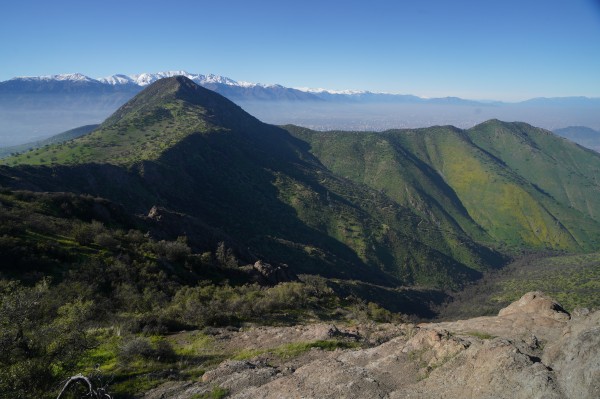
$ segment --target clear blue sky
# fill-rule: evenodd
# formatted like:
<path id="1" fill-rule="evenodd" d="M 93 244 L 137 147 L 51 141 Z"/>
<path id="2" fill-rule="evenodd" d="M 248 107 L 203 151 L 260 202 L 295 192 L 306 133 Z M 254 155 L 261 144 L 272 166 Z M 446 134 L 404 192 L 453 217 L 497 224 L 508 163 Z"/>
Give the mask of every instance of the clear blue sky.
<path id="1" fill-rule="evenodd" d="M 456 96 L 479 99 L 516 100 L 539 96 L 600 96 L 600 0 L 441 0 L 421 1 L 253 0 L 172 1 L 104 0 L 4 0 L 0 5 L 0 81 L 19 76 L 80 72 L 92 77 L 180 69 L 198 73 L 213 73 L 244 81 L 336 89 L 361 89 L 428 96 Z"/>

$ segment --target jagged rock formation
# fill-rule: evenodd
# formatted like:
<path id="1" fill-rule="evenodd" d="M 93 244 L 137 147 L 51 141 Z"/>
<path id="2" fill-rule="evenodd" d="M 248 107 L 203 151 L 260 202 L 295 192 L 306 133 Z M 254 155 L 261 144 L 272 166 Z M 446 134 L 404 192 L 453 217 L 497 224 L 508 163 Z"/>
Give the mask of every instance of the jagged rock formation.
<path id="1" fill-rule="evenodd" d="M 247 361 L 225 361 L 215 369 L 206 373 L 199 383 L 169 383 L 147 393 L 145 398 L 185 398 L 209 392 L 217 386 L 227 390 L 231 398 L 396 398 L 600 398 L 600 312 L 578 311 L 571 317 L 556 302 L 538 291 L 526 295 L 500 312 L 498 316 L 451 322 L 396 326 L 389 329 L 396 336 L 383 343 L 366 349 L 326 352 L 314 349 L 302 356 L 279 364 L 259 356 Z M 313 328 L 325 335 L 332 327 L 319 325 Z M 304 326 L 299 336 L 305 336 L 311 327 Z M 280 336 L 281 328 L 274 328 L 273 333 Z"/>

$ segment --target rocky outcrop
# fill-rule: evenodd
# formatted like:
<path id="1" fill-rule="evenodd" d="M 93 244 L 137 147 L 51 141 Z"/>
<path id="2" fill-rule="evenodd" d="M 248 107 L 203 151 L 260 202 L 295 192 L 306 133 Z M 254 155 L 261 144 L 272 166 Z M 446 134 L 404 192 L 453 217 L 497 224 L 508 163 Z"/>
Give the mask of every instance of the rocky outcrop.
<path id="1" fill-rule="evenodd" d="M 202 376 L 202 381 L 211 385 L 217 385 L 229 391 L 236 391 L 263 385 L 271 381 L 276 374 L 278 374 L 278 370 L 266 363 L 262 362 L 253 363 L 248 361 L 241 361 L 229 360 L 220 364 L 217 368 L 206 373 Z"/>
<path id="2" fill-rule="evenodd" d="M 254 263 L 253 268 L 254 271 L 258 272 L 258 279 L 260 284 L 267 285 L 275 285 L 279 283 L 284 282 L 296 281 L 299 279 L 294 272 L 286 265 L 273 265 L 259 260 Z"/>
<path id="3" fill-rule="evenodd" d="M 198 218 L 155 205 L 151 207 L 147 215 L 141 218 L 146 221 L 152 237 L 158 240 L 174 240 L 180 236 L 186 236 L 189 245 L 196 251 L 199 252 L 214 248 L 220 242 L 233 242 L 233 240 L 221 231 L 211 227 Z"/>
<path id="4" fill-rule="evenodd" d="M 557 371 L 557 380 L 566 397 L 587 399 L 600 398 L 600 311 L 593 313 L 585 311 L 579 312 L 582 316 L 574 316 L 572 321 L 564 328 L 559 339 L 549 343 L 544 349 L 542 362 Z"/>
<path id="5" fill-rule="evenodd" d="M 570 320 L 570 315 L 564 310 L 560 304 L 544 294 L 538 291 L 539 292 L 529 292 L 517 301 L 500 310 L 498 314 L 499 317 L 505 317 L 514 314 L 520 315 L 529 314 L 535 317 L 545 317 L 562 322 Z"/>
<path id="6" fill-rule="evenodd" d="M 524 295 L 519 300 L 500 310 L 497 317 L 478 317 L 472 319 L 420 325 L 424 328 L 442 328 L 461 333 L 478 333 L 501 337 L 509 337 L 514 339 L 527 340 L 556 341 L 560 337 L 562 329 L 571 317 L 556 301 L 540 292 L 531 292 Z"/>
<path id="7" fill-rule="evenodd" d="M 375 346 L 329 352 L 313 349 L 308 354 L 286 361 L 261 357 L 247 361 L 227 361 L 205 374 L 201 383 L 164 386 L 148 394 L 147 398 L 158 398 L 160 393 L 173 398 L 187 398 L 193 394 L 209 392 L 215 385 L 227 389 L 230 397 L 238 399 L 273 398 L 468 398 L 600 398 L 600 312 L 574 312 L 573 318 L 554 301 L 541 293 L 535 292 L 526 295 L 500 312 L 498 316 L 452 322 L 415 325 L 405 324 L 386 329 L 395 336 Z M 288 332 L 291 339 L 329 336 L 332 326 L 320 325 L 316 327 L 304 326 L 294 333 L 294 327 L 275 327 L 272 332 L 277 336 Z M 268 326 L 254 332 L 239 332 L 239 337 L 231 337 L 233 343 L 237 339 L 248 342 L 243 336 L 267 338 Z M 372 333 L 364 326 L 361 341 Z"/>

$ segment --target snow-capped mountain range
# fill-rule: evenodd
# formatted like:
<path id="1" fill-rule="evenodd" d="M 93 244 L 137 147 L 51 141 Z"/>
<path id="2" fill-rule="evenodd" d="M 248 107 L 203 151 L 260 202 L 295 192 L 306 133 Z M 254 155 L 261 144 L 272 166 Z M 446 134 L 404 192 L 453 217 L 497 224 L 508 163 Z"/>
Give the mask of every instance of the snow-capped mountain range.
<path id="1" fill-rule="evenodd" d="M 192 80 L 201 85 L 214 84 L 221 84 L 240 87 L 265 87 L 263 88 L 275 87 L 284 88 L 281 85 L 273 84 L 252 83 L 243 81 L 237 81 L 227 77 L 213 74 L 208 75 L 191 73 L 181 70 L 177 71 L 166 71 L 154 73 L 145 73 L 129 75 L 121 74 L 117 74 L 105 77 L 95 79 L 79 73 L 36 76 L 25 76 L 12 78 L 10 81 L 39 82 L 47 82 L 54 81 L 63 82 L 67 81 L 78 82 L 101 83 L 115 86 L 132 84 L 144 87 L 153 83 L 159 79 L 176 76 L 184 76 Z M 298 90 L 309 92 L 322 92 L 328 90 L 320 89 L 300 89 Z"/>
<path id="2" fill-rule="evenodd" d="M 48 81 L 62 81 L 85 82 L 92 82 L 97 81 L 94 79 L 79 73 L 73 73 L 71 74 L 47 75 L 31 77 L 30 76 L 18 77 L 11 79 L 11 81 L 27 81 L 32 82 L 41 81 L 39 82 Z"/>
<path id="3" fill-rule="evenodd" d="M 227 77 L 211 74 L 206 75 L 177 70 L 152 73 L 145 73 L 129 75 L 119 74 L 95 79 L 79 73 L 40 76 L 34 77 L 17 77 L 0 83 L 0 97 L 4 94 L 11 95 L 50 93 L 54 94 L 65 93 L 72 95 L 93 95 L 100 92 L 104 95 L 108 93 L 136 93 L 159 79 L 181 75 L 187 77 L 202 86 L 217 92 L 234 101 L 324 101 L 319 95 L 308 90 L 300 90 L 276 84 L 253 83 L 242 81 L 237 81 Z M 320 94 L 337 95 L 324 92 Z"/>
<path id="4" fill-rule="evenodd" d="M 298 87 L 290 88 L 277 84 L 251 83 L 213 74 L 204 75 L 180 70 L 151 73 L 145 73 L 129 75 L 119 74 L 95 79 L 80 73 L 76 73 L 27 77 L 16 77 L 0 83 L 0 94 L 56 92 L 61 91 L 75 92 L 100 88 L 102 92 L 134 93 L 162 78 L 182 75 L 205 87 L 215 91 L 234 101 L 317 101 L 363 103 L 424 103 L 431 104 L 489 106 L 507 104 L 499 101 L 484 101 L 468 100 L 456 97 L 429 98 L 408 94 L 398 94 L 360 90 L 333 90 L 321 88 Z M 536 98 L 520 102 L 520 104 L 545 105 L 549 104 L 575 106 L 599 106 L 600 98 L 578 97 L 558 97 L 556 98 Z"/>
<path id="5" fill-rule="evenodd" d="M 127 84 L 135 84 L 141 86 L 146 86 L 160 79 L 175 76 L 184 76 L 192 80 L 201 85 L 215 83 L 233 86 L 248 87 L 261 86 L 266 87 L 275 85 L 266 85 L 244 82 L 239 82 L 227 77 L 211 74 L 206 75 L 190 73 L 181 70 L 179 71 L 168 71 L 153 73 L 145 73 L 130 75 L 119 74 L 97 79 L 98 81 L 112 85 Z"/>
<path id="6" fill-rule="evenodd" d="M 212 74 L 201 74 L 191 73 L 181 70 L 175 71 L 166 71 L 154 73 L 145 73 L 129 75 L 121 74 L 117 74 L 105 77 L 95 79 L 79 73 L 37 76 L 33 77 L 28 76 L 16 77 L 7 82 L 17 83 L 18 82 L 55 82 L 98 83 L 114 86 L 131 85 L 136 85 L 142 87 L 149 85 L 158 80 L 164 78 L 176 76 L 184 76 L 203 86 L 214 85 L 225 85 L 233 87 L 246 88 L 283 89 L 295 90 L 306 93 L 318 95 L 334 95 L 349 96 L 371 94 L 394 95 L 386 93 L 375 93 L 363 90 L 332 90 L 321 88 L 310 88 L 306 87 L 288 88 L 278 84 L 272 84 L 254 83 L 243 81 L 239 81 L 223 76 Z"/>

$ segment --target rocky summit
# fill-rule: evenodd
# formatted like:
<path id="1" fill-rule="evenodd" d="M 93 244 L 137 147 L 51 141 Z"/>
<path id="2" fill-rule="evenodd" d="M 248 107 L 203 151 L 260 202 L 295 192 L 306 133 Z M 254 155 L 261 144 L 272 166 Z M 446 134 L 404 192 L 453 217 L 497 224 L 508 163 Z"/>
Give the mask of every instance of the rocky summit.
<path id="1" fill-rule="evenodd" d="M 227 360 L 205 373 L 199 382 L 168 382 L 146 393 L 144 398 L 155 399 L 166 397 L 180 399 L 196 397 L 220 390 L 237 399 L 276 398 L 554 398 L 600 398 L 600 311 L 592 312 L 586 309 L 579 309 L 569 314 L 555 301 L 541 292 L 529 292 L 494 316 L 449 322 L 393 325 L 367 324 L 342 328 L 323 324 L 289 327 L 258 327 L 237 331 L 215 331 L 221 345 L 243 345 L 258 354 L 243 360 Z M 271 356 L 263 348 L 285 342 L 298 342 L 318 339 L 325 340 L 333 336 L 344 337 L 349 343 L 362 341 L 361 349 L 348 347 L 329 351 L 316 348 L 291 359 Z"/>

